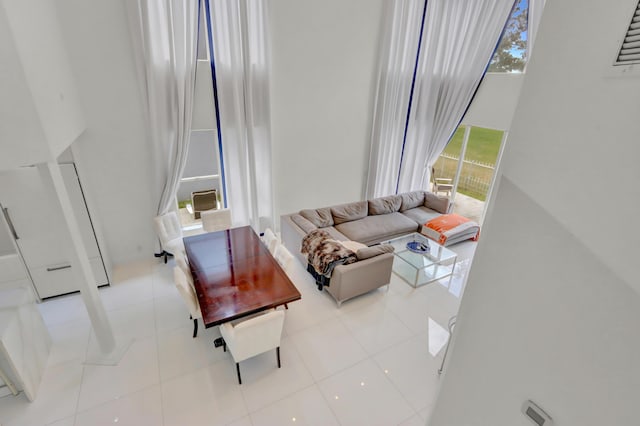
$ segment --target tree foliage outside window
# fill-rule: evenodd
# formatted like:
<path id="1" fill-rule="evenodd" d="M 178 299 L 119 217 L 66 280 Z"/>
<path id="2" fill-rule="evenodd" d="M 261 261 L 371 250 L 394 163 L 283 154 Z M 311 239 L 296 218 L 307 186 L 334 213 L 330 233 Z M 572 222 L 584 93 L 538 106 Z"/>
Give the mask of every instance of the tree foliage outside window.
<path id="1" fill-rule="evenodd" d="M 528 0 L 519 0 L 512 13 L 506 26 L 503 36 L 491 61 L 488 72 L 522 72 L 526 63 L 527 24 L 528 8 Z"/>

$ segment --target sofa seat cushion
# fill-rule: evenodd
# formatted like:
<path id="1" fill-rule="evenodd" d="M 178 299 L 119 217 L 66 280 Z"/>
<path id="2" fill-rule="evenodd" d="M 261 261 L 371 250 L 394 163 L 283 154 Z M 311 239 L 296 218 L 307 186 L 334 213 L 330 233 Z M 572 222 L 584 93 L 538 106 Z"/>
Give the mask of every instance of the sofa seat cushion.
<path id="1" fill-rule="evenodd" d="M 329 237 L 337 241 L 345 241 L 349 240 L 349 238 L 338 231 L 335 227 L 332 226 L 330 227 L 323 228 L 321 229 L 329 233 Z"/>
<path id="2" fill-rule="evenodd" d="M 404 211 L 402 214 L 416 222 L 417 224 L 422 225 L 435 218 L 441 216 L 439 212 L 423 206 L 422 206 Z"/>
<path id="3" fill-rule="evenodd" d="M 336 225 L 335 228 L 350 239 L 369 245 L 378 242 L 394 237 L 399 234 L 415 232 L 419 229 L 418 224 L 413 220 L 398 212 L 388 214 L 368 216 L 361 219 Z"/>

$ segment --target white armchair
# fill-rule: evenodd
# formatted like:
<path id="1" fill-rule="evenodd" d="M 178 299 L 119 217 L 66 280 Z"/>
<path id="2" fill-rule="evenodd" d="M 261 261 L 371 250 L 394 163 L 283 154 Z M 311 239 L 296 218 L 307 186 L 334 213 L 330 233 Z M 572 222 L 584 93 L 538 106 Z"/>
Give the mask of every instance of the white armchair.
<path id="1" fill-rule="evenodd" d="M 176 266 L 174 269 L 174 278 L 175 284 L 189 311 L 191 320 L 192 319 L 194 323 L 193 339 L 197 336 L 198 326 L 197 320 L 202 317 L 201 311 L 193 283 L 192 274 L 186 275 L 180 267 Z"/>
<path id="2" fill-rule="evenodd" d="M 204 232 L 212 232 L 230 229 L 232 226 L 231 213 L 230 209 L 222 209 L 202 211 L 201 216 Z"/>
<path id="3" fill-rule="evenodd" d="M 273 310 L 268 312 L 237 323 L 225 323 L 220 326 L 220 331 L 224 340 L 224 351 L 228 346 L 235 362 L 239 384 L 242 384 L 239 363 L 244 360 L 275 348 L 276 349 L 278 369 L 281 367 L 280 358 L 280 343 L 284 319 L 284 311 L 277 311 Z"/>
<path id="4" fill-rule="evenodd" d="M 177 252 L 174 256 L 176 266 L 180 268 L 186 276 L 192 286 L 193 286 L 193 278 L 191 274 L 191 270 L 189 265 L 185 254 L 181 252 Z"/>
<path id="5" fill-rule="evenodd" d="M 183 236 L 181 226 L 176 213 L 172 211 L 162 215 L 158 216 L 154 218 L 154 224 L 155 230 L 160 240 L 162 251 L 159 253 L 155 253 L 156 258 L 164 256 L 164 263 L 167 263 L 167 257 L 172 256 L 177 252 L 184 252 Z"/>

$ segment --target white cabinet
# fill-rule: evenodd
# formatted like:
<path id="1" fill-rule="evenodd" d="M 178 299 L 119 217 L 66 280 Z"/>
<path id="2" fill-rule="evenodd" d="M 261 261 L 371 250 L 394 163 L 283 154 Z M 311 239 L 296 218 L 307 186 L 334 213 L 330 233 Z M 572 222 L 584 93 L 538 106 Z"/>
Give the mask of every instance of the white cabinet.
<path id="1" fill-rule="evenodd" d="M 71 251 L 71 240 L 64 222 L 64 217 L 54 201 L 56 195 L 47 193 L 38 170 L 34 166 L 6 171 L 0 171 L 0 203 L 6 209 L 14 230 L 14 236 L 39 297 L 44 298 L 77 291 L 79 287 L 68 256 Z M 108 279 L 79 181 L 73 164 L 62 164 L 60 167 L 82 236 L 84 245 L 98 285 L 108 284 Z"/>

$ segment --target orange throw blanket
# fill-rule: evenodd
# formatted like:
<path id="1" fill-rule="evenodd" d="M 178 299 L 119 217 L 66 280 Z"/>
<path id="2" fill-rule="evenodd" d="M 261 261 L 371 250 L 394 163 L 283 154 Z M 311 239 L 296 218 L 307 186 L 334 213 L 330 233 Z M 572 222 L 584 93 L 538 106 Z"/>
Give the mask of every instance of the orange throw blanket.
<path id="1" fill-rule="evenodd" d="M 438 242 L 443 245 L 446 243 L 448 237 L 453 234 L 451 231 L 456 230 L 457 233 L 467 227 L 476 226 L 478 225 L 469 219 L 454 213 L 452 214 L 445 214 L 431 220 L 424 225 L 426 227 L 435 231 L 440 234 Z M 473 241 L 477 241 L 479 237 L 479 231 L 472 239 Z"/>

